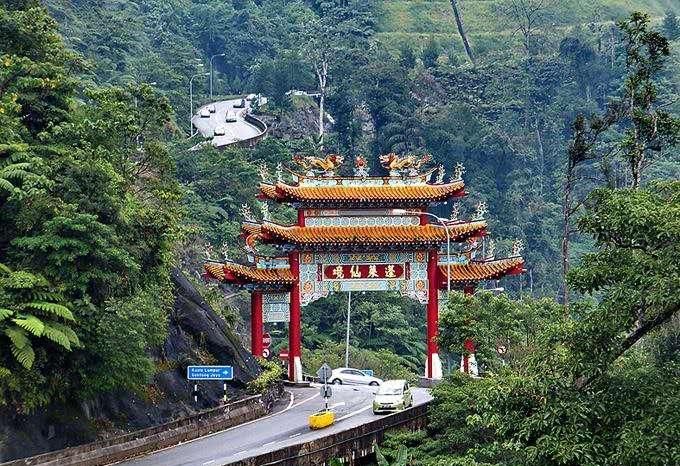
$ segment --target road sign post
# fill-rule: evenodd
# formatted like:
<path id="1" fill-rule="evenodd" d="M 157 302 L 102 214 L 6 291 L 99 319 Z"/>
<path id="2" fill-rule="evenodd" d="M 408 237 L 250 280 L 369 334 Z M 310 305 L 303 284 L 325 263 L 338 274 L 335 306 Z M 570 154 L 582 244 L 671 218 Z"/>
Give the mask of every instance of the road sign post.
<path id="1" fill-rule="evenodd" d="M 233 380 L 233 366 L 187 366 L 187 380 Z"/>
<path id="2" fill-rule="evenodd" d="M 332 372 L 332 368 L 326 363 L 324 363 L 317 372 L 317 375 L 324 385 L 321 389 L 321 395 L 324 399 L 325 403 L 325 409 L 328 410 L 328 399 L 332 396 L 332 392 L 330 388 L 327 384 L 328 380 L 331 376 Z"/>
<path id="3" fill-rule="evenodd" d="M 270 334 L 271 333 L 265 332 L 262 336 L 262 344 L 263 348 L 269 348 L 272 342 L 272 338 Z"/>

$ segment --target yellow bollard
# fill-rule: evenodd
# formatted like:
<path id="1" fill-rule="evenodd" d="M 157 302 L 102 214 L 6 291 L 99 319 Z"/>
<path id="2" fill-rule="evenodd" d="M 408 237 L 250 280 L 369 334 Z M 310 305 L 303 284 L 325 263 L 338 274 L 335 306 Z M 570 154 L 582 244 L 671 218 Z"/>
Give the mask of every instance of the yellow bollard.
<path id="1" fill-rule="evenodd" d="M 315 430 L 324 428 L 329 426 L 333 424 L 335 420 L 335 415 L 334 411 L 327 409 L 323 409 L 309 416 L 309 427 Z"/>

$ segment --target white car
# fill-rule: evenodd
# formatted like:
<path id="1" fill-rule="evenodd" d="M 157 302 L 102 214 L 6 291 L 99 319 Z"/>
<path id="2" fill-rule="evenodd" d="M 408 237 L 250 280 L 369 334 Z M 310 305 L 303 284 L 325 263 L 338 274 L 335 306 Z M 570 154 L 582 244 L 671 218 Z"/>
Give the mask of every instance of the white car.
<path id="1" fill-rule="evenodd" d="M 226 128 L 223 126 L 219 126 L 215 128 L 213 133 L 215 137 L 216 136 L 224 136 L 226 133 Z"/>
<path id="2" fill-rule="evenodd" d="M 385 412 L 389 412 L 401 410 L 408 408 L 413 405 L 413 396 L 409 384 L 406 380 L 388 380 L 383 383 L 375 394 L 372 406 L 374 414 Z"/>
<path id="3" fill-rule="evenodd" d="M 235 112 L 231 111 L 228 111 L 226 114 L 225 122 L 235 122 L 237 121 L 237 117 Z"/>
<path id="4" fill-rule="evenodd" d="M 209 118 L 211 113 L 209 109 L 207 107 L 200 110 L 200 117 L 203 118 Z"/>
<path id="5" fill-rule="evenodd" d="M 329 379 L 330 383 L 335 384 L 362 385 L 378 386 L 382 384 L 382 380 L 378 378 L 366 375 L 365 373 L 357 369 L 349 368 L 343 367 L 345 368 L 338 368 L 332 371 Z"/>
<path id="6" fill-rule="evenodd" d="M 256 94 L 249 94 L 246 96 L 246 100 L 248 101 L 252 101 L 257 97 Z"/>
<path id="7" fill-rule="evenodd" d="M 210 113 L 214 113 L 216 112 L 216 108 L 214 104 L 212 104 L 208 106 L 208 109 Z"/>

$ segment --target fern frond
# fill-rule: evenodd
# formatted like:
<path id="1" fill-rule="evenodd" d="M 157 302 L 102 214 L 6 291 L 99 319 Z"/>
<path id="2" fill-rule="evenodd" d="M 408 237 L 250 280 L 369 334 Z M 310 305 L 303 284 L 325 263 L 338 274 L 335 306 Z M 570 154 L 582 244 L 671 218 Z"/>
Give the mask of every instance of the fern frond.
<path id="1" fill-rule="evenodd" d="M 2 321 L 6 319 L 14 314 L 14 311 L 4 308 L 0 308 L 0 321 Z"/>
<path id="2" fill-rule="evenodd" d="M 30 316 L 11 319 L 15 324 L 25 330 L 38 337 L 42 336 L 45 328 L 45 325 L 42 320 L 35 316 Z"/>
<path id="3" fill-rule="evenodd" d="M 4 272 L 4 273 L 8 274 L 12 273 L 12 271 L 7 265 L 0 263 L 0 272 Z"/>
<path id="4" fill-rule="evenodd" d="M 5 191 L 10 192 L 14 190 L 14 185 L 10 182 L 4 178 L 0 178 L 0 190 L 4 190 Z"/>
<path id="5" fill-rule="evenodd" d="M 71 344 L 71 346 L 76 348 L 83 347 L 77 335 L 74 330 L 67 325 L 63 324 L 59 322 L 49 322 L 50 327 L 54 328 L 58 330 L 66 336 Z"/>
<path id="6" fill-rule="evenodd" d="M 21 365 L 27 369 L 31 368 L 34 362 L 35 358 L 35 354 L 32 347 L 30 343 L 22 347 L 18 347 L 14 345 L 11 346 L 11 350 L 12 354 L 15 358 Z"/>
<path id="7" fill-rule="evenodd" d="M 50 340 L 70 351 L 71 349 L 71 345 L 68 337 L 63 333 L 59 330 L 49 324 L 45 326 L 43 335 Z"/>
<path id="8" fill-rule="evenodd" d="M 0 367 L 0 379 L 7 377 L 8 377 L 11 375 L 11 371 L 8 369 L 4 367 Z"/>
<path id="9" fill-rule="evenodd" d="M 9 337 L 14 347 L 16 347 L 20 349 L 26 346 L 30 346 L 30 342 L 24 330 L 20 328 L 16 327 L 11 327 L 4 330 L 5 335 Z"/>
<path id="10" fill-rule="evenodd" d="M 74 317 L 70 310 L 66 307 L 62 305 L 54 303 L 44 302 L 31 302 L 26 304 L 26 308 L 27 307 L 39 310 L 62 318 L 68 320 L 73 321 Z"/>

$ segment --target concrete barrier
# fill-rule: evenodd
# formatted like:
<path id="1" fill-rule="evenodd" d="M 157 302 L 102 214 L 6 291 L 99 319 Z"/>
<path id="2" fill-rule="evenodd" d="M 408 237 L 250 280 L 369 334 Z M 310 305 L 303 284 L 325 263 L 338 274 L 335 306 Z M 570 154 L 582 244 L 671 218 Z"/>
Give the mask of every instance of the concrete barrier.
<path id="1" fill-rule="evenodd" d="M 286 466 L 318 466 L 323 465 L 335 458 L 343 460 L 343 464 L 352 465 L 358 460 L 373 453 L 376 444 L 382 442 L 385 432 L 390 429 L 399 428 L 419 429 L 424 428 L 427 422 L 427 412 L 430 402 L 387 416 L 379 417 L 374 421 L 308 442 L 289 446 L 270 452 L 229 464 L 241 466 L 263 466 L 267 465 Z"/>
<path id="2" fill-rule="evenodd" d="M 268 413 L 273 403 L 282 393 L 282 385 L 276 387 L 263 395 L 257 395 L 232 403 L 200 412 L 193 415 L 156 426 L 104 440 L 3 463 L 0 466 L 32 466 L 36 465 L 57 466 L 101 466 L 158 450 L 197 438 L 253 420 Z"/>

